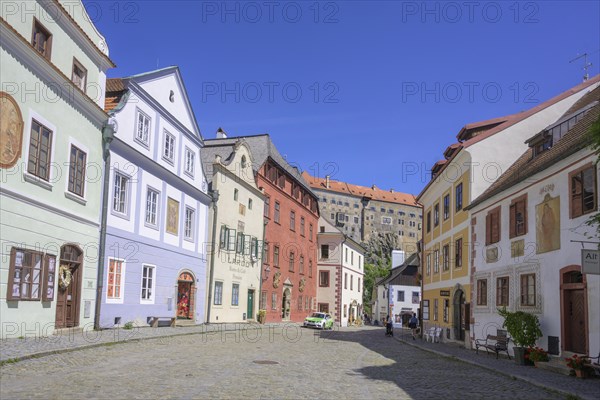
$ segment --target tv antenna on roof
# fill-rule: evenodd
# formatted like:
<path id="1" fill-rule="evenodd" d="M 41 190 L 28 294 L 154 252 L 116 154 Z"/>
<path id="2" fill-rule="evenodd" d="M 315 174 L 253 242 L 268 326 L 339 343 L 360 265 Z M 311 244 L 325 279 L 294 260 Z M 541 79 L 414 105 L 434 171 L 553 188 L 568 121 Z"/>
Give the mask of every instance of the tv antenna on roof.
<path id="1" fill-rule="evenodd" d="M 583 81 L 585 82 L 589 79 L 589 75 L 588 70 L 592 65 L 593 64 L 588 62 L 588 54 L 587 52 L 569 61 L 572 63 L 575 61 L 581 59 L 579 58 L 584 58 L 584 65 L 582 69 L 583 69 L 585 73 L 583 77 Z"/>

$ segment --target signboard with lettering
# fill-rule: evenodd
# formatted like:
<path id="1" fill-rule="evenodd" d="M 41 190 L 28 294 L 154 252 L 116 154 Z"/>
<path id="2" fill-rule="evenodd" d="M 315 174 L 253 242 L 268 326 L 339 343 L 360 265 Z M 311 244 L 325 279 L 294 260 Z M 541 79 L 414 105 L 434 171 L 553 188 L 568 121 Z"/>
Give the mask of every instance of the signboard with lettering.
<path id="1" fill-rule="evenodd" d="M 449 297 L 450 295 L 450 291 L 448 290 L 440 290 L 440 296 Z"/>
<path id="2" fill-rule="evenodd" d="M 600 250 L 590 250 L 582 249 L 582 259 L 581 263 L 582 267 L 582 273 L 587 274 L 591 274 L 600 275 Z"/>

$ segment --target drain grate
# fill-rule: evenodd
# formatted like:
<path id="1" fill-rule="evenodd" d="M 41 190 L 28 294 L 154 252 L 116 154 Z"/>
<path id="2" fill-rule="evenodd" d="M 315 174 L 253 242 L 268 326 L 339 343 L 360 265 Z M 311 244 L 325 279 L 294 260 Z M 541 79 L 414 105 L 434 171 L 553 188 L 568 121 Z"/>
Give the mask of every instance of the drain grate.
<path id="1" fill-rule="evenodd" d="M 269 360 L 255 360 L 252 362 L 256 364 L 267 365 L 274 365 L 279 364 L 278 362 Z"/>

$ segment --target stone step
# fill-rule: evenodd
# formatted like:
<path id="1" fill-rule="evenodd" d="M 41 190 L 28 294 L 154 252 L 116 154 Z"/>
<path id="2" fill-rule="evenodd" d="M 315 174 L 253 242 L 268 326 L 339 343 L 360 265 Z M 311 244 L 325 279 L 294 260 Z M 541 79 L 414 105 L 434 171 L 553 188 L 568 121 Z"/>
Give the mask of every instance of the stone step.
<path id="1" fill-rule="evenodd" d="M 566 364 L 565 360 L 561 358 L 555 357 L 556 358 L 551 358 L 549 362 L 537 362 L 537 368 L 546 370 L 562 374 L 567 376 L 571 374 L 571 369 Z"/>
<path id="2" fill-rule="evenodd" d="M 197 325 L 195 321 L 191 320 L 187 320 L 179 319 L 175 321 L 175 326 L 193 326 Z"/>

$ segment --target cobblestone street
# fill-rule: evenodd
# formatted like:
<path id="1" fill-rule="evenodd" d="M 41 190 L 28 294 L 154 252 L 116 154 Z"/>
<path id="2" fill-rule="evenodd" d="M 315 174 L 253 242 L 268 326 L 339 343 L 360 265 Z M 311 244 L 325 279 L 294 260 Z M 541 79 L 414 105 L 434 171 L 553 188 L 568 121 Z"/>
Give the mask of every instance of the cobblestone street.
<path id="1" fill-rule="evenodd" d="M 3 399 L 26 398 L 185 398 L 296 398 L 408 399 L 557 399 L 565 396 L 458 360 L 431 353 L 384 336 L 384 332 L 379 328 L 346 329 L 330 332 L 307 330 L 294 325 L 274 327 L 152 339 L 103 346 L 5 364 L 0 370 L 0 395 Z"/>

